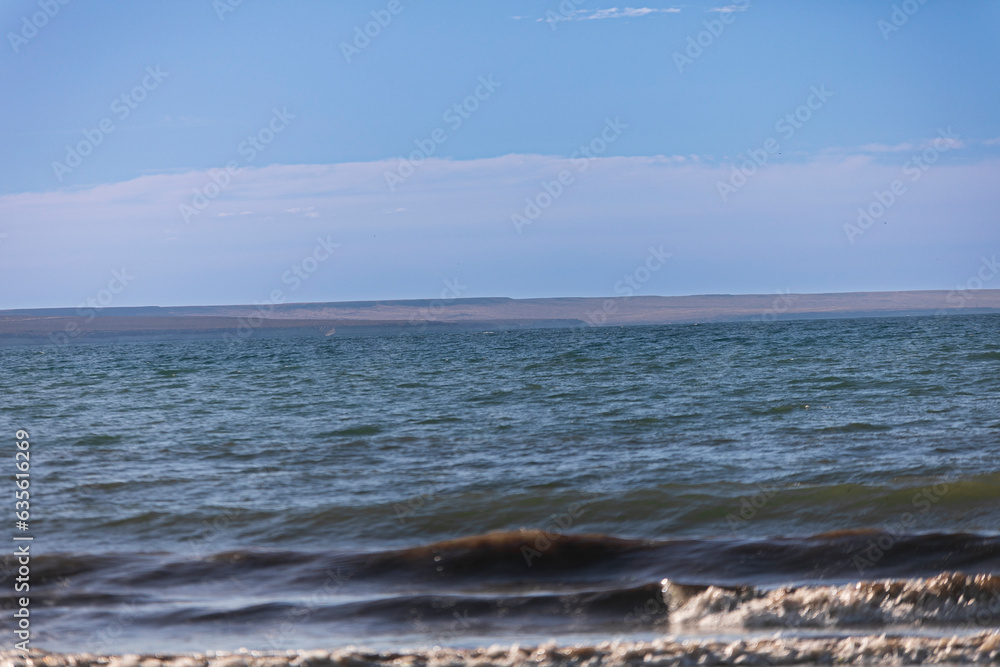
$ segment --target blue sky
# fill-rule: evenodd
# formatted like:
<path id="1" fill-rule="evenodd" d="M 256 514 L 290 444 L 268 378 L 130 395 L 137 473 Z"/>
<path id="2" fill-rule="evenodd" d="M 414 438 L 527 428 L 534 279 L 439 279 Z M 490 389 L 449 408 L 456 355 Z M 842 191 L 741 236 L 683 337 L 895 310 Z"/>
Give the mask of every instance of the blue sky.
<path id="1" fill-rule="evenodd" d="M 955 288 L 968 282 L 1000 249 L 1000 3 L 925 1 L 670 3 L 365 1 L 276 3 L 257 0 L 198 0 L 152 3 L 37 0 L 6 2 L 0 10 L 0 77 L 5 95 L 0 110 L 0 308 L 75 306 L 101 292 L 122 269 L 129 278 L 108 306 L 267 302 L 278 289 L 286 302 L 435 297 L 457 282 L 461 296 L 604 296 L 644 262 L 653 248 L 671 257 L 633 291 L 644 294 L 756 293 Z"/>

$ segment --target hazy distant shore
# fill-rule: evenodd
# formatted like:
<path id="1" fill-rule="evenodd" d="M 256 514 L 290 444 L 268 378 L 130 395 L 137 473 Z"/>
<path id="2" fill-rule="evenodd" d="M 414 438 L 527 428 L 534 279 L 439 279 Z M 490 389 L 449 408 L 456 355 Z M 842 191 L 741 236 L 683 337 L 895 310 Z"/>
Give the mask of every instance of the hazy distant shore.
<path id="1" fill-rule="evenodd" d="M 830 294 L 720 295 L 667 297 L 645 296 L 602 298 L 556 298 L 534 299 L 485 298 L 208 306 L 102 308 L 95 304 L 74 308 L 0 310 L 0 345 L 88 343 L 173 340 L 314 337 L 405 333 L 475 331 L 542 328 L 587 328 L 609 326 L 699 323 L 735 321 L 770 322 L 780 320 L 1000 313 L 1000 290 L 869 292 Z"/>

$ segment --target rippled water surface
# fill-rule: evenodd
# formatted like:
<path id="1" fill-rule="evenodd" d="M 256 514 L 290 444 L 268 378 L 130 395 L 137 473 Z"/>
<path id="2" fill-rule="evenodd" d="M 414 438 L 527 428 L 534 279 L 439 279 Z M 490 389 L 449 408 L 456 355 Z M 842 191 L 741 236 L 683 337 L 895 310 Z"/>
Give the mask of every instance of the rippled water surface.
<path id="1" fill-rule="evenodd" d="M 660 619 L 625 620 L 668 575 L 699 583 L 782 584 L 856 580 L 864 576 L 925 577 L 944 571 L 995 572 L 1000 554 L 1000 316 L 947 317 L 725 324 L 372 337 L 0 348 L 3 424 L 10 435 L 20 427 L 31 433 L 36 580 L 42 646 L 65 649 L 141 647 L 187 649 L 329 645 L 349 641 L 450 643 L 500 638 L 656 633 Z M 854 560 L 879 536 L 858 529 L 881 530 L 883 552 L 867 571 Z M 555 534 L 592 535 L 591 541 L 560 541 Z"/>

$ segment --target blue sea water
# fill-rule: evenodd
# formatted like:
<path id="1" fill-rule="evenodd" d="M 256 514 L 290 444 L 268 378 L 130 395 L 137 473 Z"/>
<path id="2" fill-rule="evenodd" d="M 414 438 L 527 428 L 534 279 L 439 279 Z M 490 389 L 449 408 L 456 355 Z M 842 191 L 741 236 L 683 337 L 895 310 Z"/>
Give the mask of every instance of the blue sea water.
<path id="1" fill-rule="evenodd" d="M 683 577 L 699 583 L 783 584 L 850 581 L 873 576 L 928 576 L 946 570 L 993 573 L 1000 561 L 1000 315 L 719 324 L 380 336 L 0 348 L 1 424 L 12 446 L 16 428 L 30 432 L 35 581 L 42 646 L 66 650 L 262 648 L 353 643 L 450 643 L 514 637 L 656 632 L 655 623 L 619 623 L 662 577 Z M 878 541 L 884 546 L 868 573 L 856 559 Z M 275 631 L 298 610 L 292 634 Z"/>

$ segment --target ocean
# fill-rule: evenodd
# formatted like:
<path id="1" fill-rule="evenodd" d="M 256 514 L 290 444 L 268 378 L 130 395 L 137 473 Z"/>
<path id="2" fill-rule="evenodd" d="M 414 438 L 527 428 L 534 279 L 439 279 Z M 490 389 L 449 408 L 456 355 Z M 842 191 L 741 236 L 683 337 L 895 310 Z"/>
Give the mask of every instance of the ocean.
<path id="1" fill-rule="evenodd" d="M 589 644 L 614 638 L 800 636 L 893 633 L 961 637 L 1000 625 L 1000 315 L 798 321 L 287 339 L 0 347 L 1 422 L 7 435 L 11 481 L 17 428 L 30 433 L 32 646 L 66 652 L 269 651 L 358 645 L 380 649 L 546 642 Z M 1 605 L 14 610 L 16 562 L 10 548 L 0 560 Z"/>

